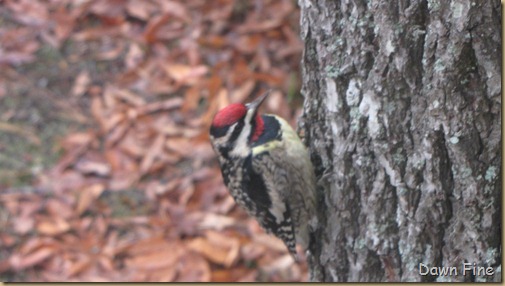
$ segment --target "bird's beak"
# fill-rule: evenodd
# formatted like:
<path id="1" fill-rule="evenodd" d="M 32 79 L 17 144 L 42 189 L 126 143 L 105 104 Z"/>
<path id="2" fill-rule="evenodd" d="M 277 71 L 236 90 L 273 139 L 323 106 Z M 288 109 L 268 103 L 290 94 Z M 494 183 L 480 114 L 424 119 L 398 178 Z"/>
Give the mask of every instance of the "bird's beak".
<path id="1" fill-rule="evenodd" d="M 269 90 L 265 92 L 265 93 L 255 100 L 245 105 L 249 110 L 253 110 L 255 113 L 259 107 L 267 97 L 270 94 L 271 90 Z"/>

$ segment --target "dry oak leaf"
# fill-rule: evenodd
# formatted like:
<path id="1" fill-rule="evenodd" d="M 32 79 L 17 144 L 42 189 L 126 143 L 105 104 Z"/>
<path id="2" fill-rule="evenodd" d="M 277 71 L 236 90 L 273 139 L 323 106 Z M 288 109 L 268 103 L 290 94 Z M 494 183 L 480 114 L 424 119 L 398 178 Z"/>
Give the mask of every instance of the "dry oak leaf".
<path id="1" fill-rule="evenodd" d="M 76 78 L 74 82 L 74 84 L 72 88 L 71 93 L 73 96 L 79 96 L 83 95 L 86 91 L 88 87 L 91 82 L 90 74 L 86 71 L 81 71 Z"/>
<path id="2" fill-rule="evenodd" d="M 207 231 L 206 234 L 206 238 L 199 237 L 192 240 L 188 242 L 187 246 L 194 251 L 201 254 L 213 262 L 222 265 L 226 267 L 230 267 L 236 263 L 239 257 L 240 244 L 238 239 L 220 234 L 216 232 Z"/>
<path id="3" fill-rule="evenodd" d="M 179 262 L 179 272 L 174 282 L 207 282 L 211 281 L 211 272 L 210 267 L 206 260 L 201 256 L 193 252 L 189 252 L 182 256 Z"/>
<path id="4" fill-rule="evenodd" d="M 200 80 L 199 78 L 206 74 L 209 70 L 207 66 L 201 65 L 197 66 L 193 66 L 178 64 L 171 64 L 164 66 L 164 68 L 168 75 L 178 82 L 182 84 L 187 84 L 191 85 L 196 84 Z"/>
<path id="5" fill-rule="evenodd" d="M 95 184 L 84 188 L 79 194 L 79 198 L 77 204 L 77 214 L 80 215 L 89 208 L 90 205 L 101 195 L 105 188 L 103 184 Z"/>
<path id="6" fill-rule="evenodd" d="M 126 267 L 131 268 L 146 270 L 153 270 L 162 268 L 175 267 L 178 261 L 180 256 L 184 253 L 184 248 L 179 244 L 174 242 L 170 243 L 166 242 L 162 248 L 152 247 L 149 252 L 142 253 L 131 258 L 126 260 L 125 263 Z"/>
<path id="7" fill-rule="evenodd" d="M 26 255 L 22 255 L 17 253 L 13 254 L 9 259 L 9 262 L 12 268 L 16 270 L 21 270 L 38 264 L 42 262 L 50 257 L 55 254 L 56 250 L 55 246 L 46 246 L 38 249 Z"/>
<path id="8" fill-rule="evenodd" d="M 39 233 L 52 236 L 55 235 L 61 234 L 69 230 L 70 229 L 70 225 L 67 221 L 62 218 L 58 217 L 56 217 L 49 219 L 45 219 L 41 221 L 37 224 L 36 228 Z"/>

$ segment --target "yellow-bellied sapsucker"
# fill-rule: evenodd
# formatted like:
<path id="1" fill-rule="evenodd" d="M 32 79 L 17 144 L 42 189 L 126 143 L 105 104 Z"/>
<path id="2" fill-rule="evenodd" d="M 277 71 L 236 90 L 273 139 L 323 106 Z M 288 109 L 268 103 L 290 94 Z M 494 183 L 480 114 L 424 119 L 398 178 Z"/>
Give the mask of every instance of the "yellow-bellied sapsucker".
<path id="1" fill-rule="evenodd" d="M 268 92 L 249 104 L 232 104 L 219 111 L 214 117 L 210 131 L 211 143 L 218 156 L 224 181 L 236 203 L 245 209 L 250 216 L 254 217 L 267 232 L 272 233 L 283 241 L 294 258 L 298 259 L 296 253 L 296 243 L 300 244 L 304 250 L 308 249 L 310 234 L 317 227 L 315 174 L 308 152 L 296 133 L 284 119 L 274 115 L 266 114 L 262 115 L 258 114 L 258 108 L 269 93 Z"/>

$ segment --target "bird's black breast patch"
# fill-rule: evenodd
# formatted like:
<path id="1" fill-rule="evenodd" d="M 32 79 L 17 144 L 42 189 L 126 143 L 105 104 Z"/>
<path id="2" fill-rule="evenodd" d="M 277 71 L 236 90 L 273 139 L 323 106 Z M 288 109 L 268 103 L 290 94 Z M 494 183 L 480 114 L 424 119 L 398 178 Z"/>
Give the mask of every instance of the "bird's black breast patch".
<path id="1" fill-rule="evenodd" d="M 252 155 L 250 155 L 245 159 L 243 167 L 245 171 L 244 174 L 244 184 L 243 188 L 253 202 L 256 202 L 257 211 L 264 211 L 271 207 L 272 203 L 269 195 L 267 192 L 266 186 L 263 179 L 261 175 L 256 173 L 253 169 L 252 162 Z"/>

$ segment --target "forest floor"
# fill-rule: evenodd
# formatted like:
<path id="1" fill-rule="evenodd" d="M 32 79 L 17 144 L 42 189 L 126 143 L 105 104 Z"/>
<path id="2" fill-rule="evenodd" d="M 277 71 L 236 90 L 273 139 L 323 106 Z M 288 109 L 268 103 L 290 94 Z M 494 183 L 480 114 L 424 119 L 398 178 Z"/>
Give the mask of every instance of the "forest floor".
<path id="1" fill-rule="evenodd" d="M 299 12 L 293 1 L 145 1 L 65 0 L 47 1 L 5 0 L 0 9 L 0 199 L 0 281 L 307 281 L 307 266 L 303 263 L 295 263 L 279 240 L 263 232 L 257 223 L 236 207 L 223 184 L 217 162 L 208 140 L 208 130 L 213 114 L 229 103 L 250 101 L 268 88 L 274 89 L 263 110 L 286 117 L 294 127 L 302 99 L 299 93 L 299 64 L 302 48 L 298 35 Z"/>

